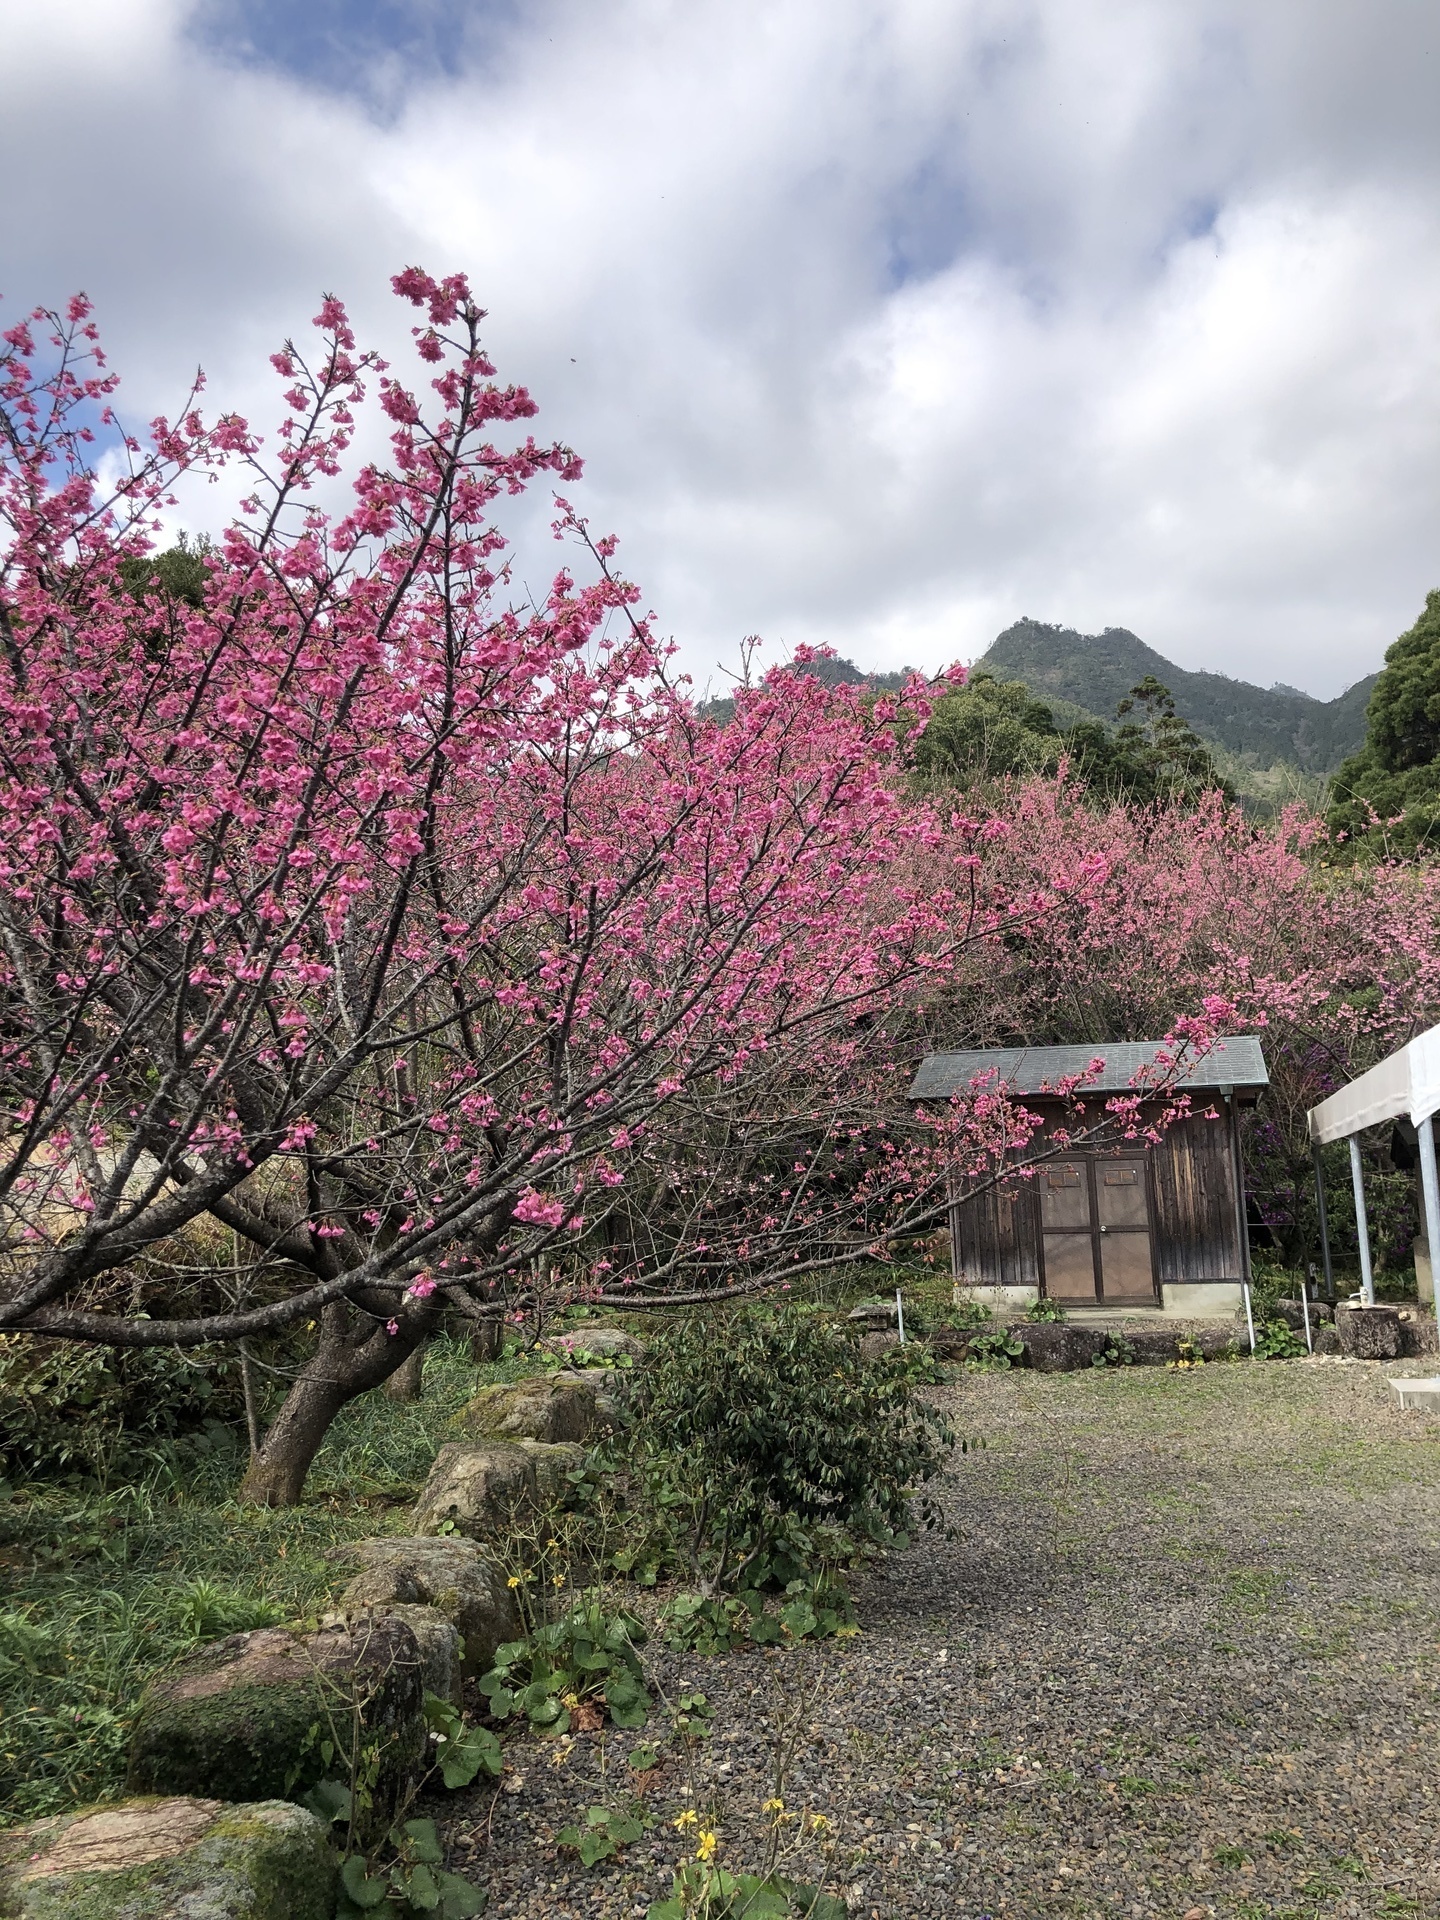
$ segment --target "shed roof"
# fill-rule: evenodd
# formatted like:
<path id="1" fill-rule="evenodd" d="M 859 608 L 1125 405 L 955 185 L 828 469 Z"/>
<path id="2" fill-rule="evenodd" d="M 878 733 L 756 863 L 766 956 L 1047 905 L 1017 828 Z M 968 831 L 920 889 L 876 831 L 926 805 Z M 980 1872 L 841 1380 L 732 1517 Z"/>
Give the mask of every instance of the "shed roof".
<path id="1" fill-rule="evenodd" d="M 992 1049 L 931 1054 L 924 1059 L 909 1092 L 915 1099 L 949 1098 L 968 1091 L 978 1075 L 994 1074 L 996 1083 L 1021 1096 L 1041 1094 L 1063 1080 L 1080 1075 L 1097 1059 L 1103 1063 L 1096 1075 L 1085 1082 L 1083 1092 L 1131 1091 L 1143 1070 L 1154 1067 L 1163 1041 L 1102 1043 L 1094 1045 Z M 1178 1075 L 1174 1084 L 1195 1088 L 1259 1088 L 1268 1085 L 1268 1075 L 1259 1040 L 1253 1036 L 1230 1036 L 1217 1041 L 1207 1052 Z"/>
<path id="2" fill-rule="evenodd" d="M 1312 1142 L 1323 1144 L 1350 1137 L 1365 1128 L 1404 1116 L 1417 1124 L 1440 1111 L 1440 1027 L 1436 1025 L 1310 1110 L 1308 1117 Z"/>

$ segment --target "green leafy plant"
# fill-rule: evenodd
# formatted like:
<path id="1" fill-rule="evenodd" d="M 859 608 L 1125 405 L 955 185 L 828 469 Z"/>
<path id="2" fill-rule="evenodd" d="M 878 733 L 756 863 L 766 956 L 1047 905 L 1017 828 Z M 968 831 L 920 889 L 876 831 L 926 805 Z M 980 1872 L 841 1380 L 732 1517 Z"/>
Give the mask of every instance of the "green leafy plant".
<path id="1" fill-rule="evenodd" d="M 848 1909 L 843 1898 L 823 1893 L 810 1884 L 792 1880 L 780 1875 L 733 1874 L 711 1863 L 697 1860 L 683 1864 L 675 1873 L 670 1897 L 650 1904 L 645 1920 L 750 1920 L 847 1920 Z"/>
<path id="2" fill-rule="evenodd" d="M 969 1342 L 965 1365 L 978 1371 L 1008 1370 L 1024 1353 L 1024 1345 L 1019 1337 L 1007 1329 L 976 1334 Z"/>
<path id="3" fill-rule="evenodd" d="M 428 1694 L 424 1703 L 425 1718 L 434 1752 L 434 1759 L 445 1788 L 453 1790 L 471 1785 L 483 1770 L 498 1779 L 504 1769 L 501 1743 L 489 1729 L 465 1723 L 459 1710 L 450 1702 Z"/>
<path id="4" fill-rule="evenodd" d="M 284 1609 L 266 1600 L 229 1591 L 202 1577 L 191 1581 L 177 1592 L 175 1606 L 177 1623 L 184 1637 L 196 1643 L 279 1623 L 285 1616 Z"/>
<path id="5" fill-rule="evenodd" d="M 653 1348 L 627 1416 L 634 1459 L 653 1493 L 670 1502 L 676 1524 L 687 1523 L 690 1558 L 711 1591 L 787 1583 L 821 1560 L 835 1561 L 837 1533 L 847 1536 L 851 1550 L 896 1539 L 911 1524 L 911 1495 L 942 1468 L 954 1436 L 904 1367 L 866 1362 L 853 1335 L 799 1309 L 750 1307 L 721 1318 L 695 1316 L 672 1328 Z M 939 1519 L 933 1504 L 923 1499 L 919 1506 L 926 1525 Z"/>
<path id="6" fill-rule="evenodd" d="M 963 1330 L 976 1329 L 986 1327 L 992 1319 L 991 1308 L 968 1295 L 955 1303 L 947 1316 L 948 1324 Z"/>
<path id="7" fill-rule="evenodd" d="M 1303 1356 L 1307 1350 L 1303 1339 L 1282 1320 L 1272 1319 L 1265 1322 L 1257 1337 L 1255 1351 L 1255 1358 L 1284 1359 Z"/>
<path id="8" fill-rule="evenodd" d="M 568 1826 L 556 1834 L 556 1845 L 562 1849 L 576 1852 L 585 1868 L 593 1867 L 601 1861 L 615 1858 L 623 1847 L 641 1838 L 645 1829 L 643 1822 L 632 1813 L 617 1812 L 602 1805 L 592 1805 L 587 1811 L 584 1826 Z"/>
<path id="9" fill-rule="evenodd" d="M 15 1610 L 0 1611 L 0 1676 L 20 1672 L 35 1678 L 64 1675 L 67 1664 L 64 1650 L 52 1627 L 37 1624 L 26 1615 Z"/>
<path id="10" fill-rule="evenodd" d="M 453 1703 L 428 1694 L 422 1706 L 431 1743 L 432 1764 L 412 1787 L 391 1826 L 376 1833 L 369 1817 L 374 1809 L 373 1783 L 377 1755 L 371 1747 L 346 1746 L 344 1727 L 325 1720 L 311 1729 L 312 1743 L 325 1766 L 339 1759 L 347 1778 L 322 1778 L 303 1798 L 307 1808 L 328 1824 L 343 1829 L 338 1920 L 347 1920 L 382 1907 L 392 1916 L 430 1916 L 432 1920 L 465 1920 L 484 1911 L 485 1895 L 466 1878 L 443 1870 L 443 1854 L 433 1820 L 403 1817 L 437 1769 L 446 1789 L 469 1787 L 483 1770 L 498 1778 L 503 1766 L 500 1743 L 489 1729 L 466 1725 Z"/>
<path id="11" fill-rule="evenodd" d="M 602 1701 L 611 1720 L 621 1728 L 643 1726 L 651 1706 L 636 1648 L 647 1638 L 639 1622 L 629 1614 L 605 1611 L 596 1601 L 578 1603 L 552 1622 L 537 1624 L 525 1639 L 503 1644 L 496 1651 L 494 1667 L 478 1683 L 493 1716 L 500 1720 L 523 1714 L 534 1729 L 555 1736 L 569 1731 L 574 1710 L 584 1703 Z"/>
<path id="12" fill-rule="evenodd" d="M 365 1853 L 351 1852 L 342 1860 L 336 1920 L 356 1920 L 383 1907 L 387 1915 L 408 1920 L 470 1920 L 484 1911 L 486 1895 L 463 1877 L 443 1870 L 443 1852 L 433 1820 L 416 1818 L 397 1825 L 388 1836 L 390 1856 L 381 1866 L 372 1866 Z"/>
<path id="13" fill-rule="evenodd" d="M 835 1574 L 823 1572 L 817 1577 L 796 1579 L 787 1583 L 779 1608 L 768 1608 L 765 1594 L 752 1586 L 736 1594 L 720 1596 L 689 1592 L 678 1594 L 669 1601 L 660 1616 L 665 1643 L 674 1650 L 692 1650 L 708 1656 L 748 1645 L 767 1646 L 850 1635 L 856 1631 L 853 1605 L 847 1588 Z"/>
<path id="14" fill-rule="evenodd" d="M 1037 1297 L 1027 1308 L 1026 1319 L 1032 1323 L 1047 1324 L 1063 1323 L 1067 1317 L 1063 1308 L 1057 1301 L 1044 1297 Z"/>
<path id="15" fill-rule="evenodd" d="M 1111 1368 L 1135 1365 L 1135 1349 L 1132 1343 L 1121 1334 L 1110 1333 L 1101 1352 L 1093 1356 L 1091 1364 L 1096 1368 Z"/>

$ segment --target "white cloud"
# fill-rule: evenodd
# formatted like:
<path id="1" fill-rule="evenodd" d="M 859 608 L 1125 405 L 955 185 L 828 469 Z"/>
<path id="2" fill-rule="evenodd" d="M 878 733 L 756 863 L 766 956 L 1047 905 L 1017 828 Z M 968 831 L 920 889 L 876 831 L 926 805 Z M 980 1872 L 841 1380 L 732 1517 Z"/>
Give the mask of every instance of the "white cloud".
<path id="1" fill-rule="evenodd" d="M 25 186 L 0 209 L 7 288 L 18 303 L 89 287 L 138 412 L 171 405 L 197 358 L 210 370 L 212 395 L 266 420 L 273 406 L 265 353 L 334 287 L 388 343 L 404 341 L 405 316 L 388 311 L 386 277 L 408 259 L 469 270 L 491 312 L 496 357 L 542 401 L 541 425 L 587 455 L 589 511 L 622 535 L 622 554 L 699 675 L 753 629 L 782 642 L 825 640 L 875 666 L 972 655 L 1019 613 L 1092 627 L 1125 623 L 1179 662 L 1331 692 L 1372 667 L 1439 577 L 1440 176 L 1430 9 L 1413 0 L 1244 7 L 1232 0 L 688 0 L 567 1 L 470 21 L 470 66 L 448 79 L 427 68 L 382 120 L 366 101 L 206 49 L 182 0 L 1 0 L 0 163 Z"/>

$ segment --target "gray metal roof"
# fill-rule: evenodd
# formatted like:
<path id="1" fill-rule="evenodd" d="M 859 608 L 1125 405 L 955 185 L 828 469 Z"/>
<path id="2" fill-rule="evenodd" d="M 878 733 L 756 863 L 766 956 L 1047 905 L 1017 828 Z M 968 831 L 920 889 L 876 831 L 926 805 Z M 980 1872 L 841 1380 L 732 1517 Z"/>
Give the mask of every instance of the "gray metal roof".
<path id="1" fill-rule="evenodd" d="M 977 1075 L 993 1074 L 996 1083 L 1019 1095 L 1036 1095 L 1073 1076 L 1083 1074 L 1092 1061 L 1103 1060 L 1101 1070 L 1084 1084 L 1083 1092 L 1113 1092 L 1131 1090 L 1137 1074 L 1154 1064 L 1162 1042 L 1107 1042 L 1095 1045 L 991 1049 L 931 1054 L 924 1059 L 909 1092 L 913 1099 L 937 1099 L 967 1093 Z M 1256 1088 L 1268 1085 L 1268 1075 L 1259 1039 L 1253 1036 L 1230 1036 L 1216 1042 L 1208 1052 L 1177 1078 L 1180 1086 L 1211 1089 L 1226 1086 Z"/>

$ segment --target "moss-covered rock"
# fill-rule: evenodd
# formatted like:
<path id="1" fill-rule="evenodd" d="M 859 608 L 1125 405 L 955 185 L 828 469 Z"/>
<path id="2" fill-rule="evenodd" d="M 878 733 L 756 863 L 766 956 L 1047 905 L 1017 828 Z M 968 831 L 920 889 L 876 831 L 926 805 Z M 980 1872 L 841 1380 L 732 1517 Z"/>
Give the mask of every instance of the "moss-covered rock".
<path id="1" fill-rule="evenodd" d="M 136 1792 L 174 1793 L 184 1789 L 234 1800 L 262 1800 L 304 1793 L 322 1774 L 342 1775 L 344 1760 L 321 1761 L 320 1742 L 338 1730 L 343 1751 L 355 1707 L 359 1705 L 362 1743 L 378 1758 L 377 1799 L 391 1799 L 418 1768 L 424 1749 L 422 1661 L 414 1632 L 403 1620 L 386 1616 L 327 1626 L 314 1633 L 288 1628 L 268 1628 L 236 1635 L 201 1650 L 153 1682 L 142 1701 L 131 1744 L 128 1784 Z"/>
<path id="2" fill-rule="evenodd" d="M 531 1459 L 535 1471 L 537 1503 L 542 1510 L 555 1508 L 563 1502 L 569 1486 L 567 1475 L 583 1467 L 587 1456 L 584 1446 L 572 1443 L 547 1444 L 533 1441 L 521 1442 Z"/>
<path id="3" fill-rule="evenodd" d="M 415 1625 L 407 1607 L 433 1609 L 455 1625 L 462 1643 L 461 1658 L 465 1676 L 473 1677 L 490 1670 L 497 1645 L 520 1636 L 520 1615 L 503 1567 L 471 1539 L 450 1537 L 384 1538 L 361 1542 L 349 1552 L 360 1559 L 362 1571 L 345 1588 L 340 1604 L 348 1611 L 396 1612 Z"/>
<path id="4" fill-rule="evenodd" d="M 140 1799 L 60 1817 L 0 1834 L 0 1915 L 5 1920 L 333 1920 L 336 1896 L 336 1864 L 323 1824 L 303 1809 L 278 1800 L 240 1806 L 187 1797 Z"/>
<path id="5" fill-rule="evenodd" d="M 646 1342 L 637 1336 L 613 1327 L 581 1327 L 565 1333 L 544 1339 L 539 1343 L 542 1349 L 578 1367 L 609 1364 L 623 1358 L 637 1364 L 644 1359 L 648 1351 Z"/>
<path id="6" fill-rule="evenodd" d="M 487 1443 L 450 1442 L 442 1446 L 414 1511 L 414 1530 L 420 1535 L 457 1534 L 476 1541 L 501 1537 L 535 1509 L 537 1497 L 535 1466 L 530 1450 L 515 1442 L 494 1441 Z"/>
<path id="7" fill-rule="evenodd" d="M 530 1439 L 548 1443 L 584 1441 L 596 1424 L 596 1388 L 581 1373 L 540 1377 L 485 1387 L 463 1406 L 452 1423 L 456 1431 L 468 1436 L 516 1440 Z"/>
<path id="8" fill-rule="evenodd" d="M 373 1607 L 349 1608 L 323 1616 L 321 1624 L 327 1626 L 349 1621 L 357 1623 L 381 1615 L 403 1621 L 414 1633 L 419 1651 L 423 1693 L 461 1706 L 463 1693 L 462 1642 L 457 1626 L 444 1614 L 430 1606 L 400 1602 Z"/>

